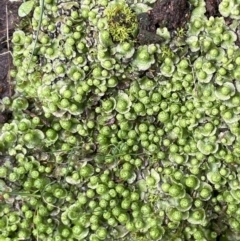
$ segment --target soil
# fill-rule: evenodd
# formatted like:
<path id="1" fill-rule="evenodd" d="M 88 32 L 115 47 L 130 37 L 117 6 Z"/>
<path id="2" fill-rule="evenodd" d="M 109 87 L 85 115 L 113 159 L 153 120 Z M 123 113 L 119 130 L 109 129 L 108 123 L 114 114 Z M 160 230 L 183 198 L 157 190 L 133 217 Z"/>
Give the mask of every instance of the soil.
<path id="1" fill-rule="evenodd" d="M 10 70 L 12 66 L 12 62 L 11 53 L 12 50 L 11 45 L 11 38 L 15 27 L 17 22 L 19 22 L 18 13 L 18 8 L 21 2 L 9 2 L 9 0 L 1 0 L 0 9 L 0 101 L 4 97 L 12 95 L 13 90 L 13 86 L 11 82 L 10 74 Z M 11 115 L 8 111 L 3 111 L 5 112 L 0 112 L 0 123 L 5 123 L 9 119 Z"/>
<path id="2" fill-rule="evenodd" d="M 206 2 L 206 16 L 208 17 L 212 16 L 215 17 L 219 17 L 220 15 L 218 8 L 219 3 L 220 5 L 221 0 L 208 0 L 204 1 Z"/>
<path id="3" fill-rule="evenodd" d="M 154 5 L 152 9 L 146 13 L 142 13 L 138 15 L 139 28 L 138 41 L 140 44 L 155 43 L 160 42 L 161 38 L 156 34 L 156 29 L 159 27 L 167 27 L 170 32 L 179 28 L 183 27 L 190 17 L 190 6 L 187 0 L 158 0 Z"/>
<path id="4" fill-rule="evenodd" d="M 139 28 L 138 41 L 140 45 L 152 43 L 158 43 L 162 40 L 156 33 L 156 29 L 159 27 L 167 27 L 172 34 L 176 30 L 184 27 L 185 23 L 190 20 L 191 14 L 191 6 L 187 0 L 158 0 L 150 11 L 138 15 Z M 217 17 L 221 15 L 218 10 L 218 6 L 222 0 L 206 0 L 206 16 L 208 17 L 212 16 Z"/>
<path id="5" fill-rule="evenodd" d="M 190 17 L 190 5 L 189 5 L 187 0 L 158 0 L 155 4 L 153 8 L 149 13 L 151 20 L 152 24 L 153 24 L 157 27 L 167 27 L 169 31 L 182 27 L 187 21 Z"/>

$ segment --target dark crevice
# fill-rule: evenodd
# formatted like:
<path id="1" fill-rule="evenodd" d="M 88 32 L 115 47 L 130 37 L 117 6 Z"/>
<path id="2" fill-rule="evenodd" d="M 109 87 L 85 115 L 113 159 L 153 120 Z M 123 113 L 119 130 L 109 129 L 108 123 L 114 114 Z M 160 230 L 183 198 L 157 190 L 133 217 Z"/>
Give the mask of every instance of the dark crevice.
<path id="1" fill-rule="evenodd" d="M 190 5 L 187 0 L 158 0 L 150 11 L 143 13 L 139 14 L 138 17 L 139 28 L 138 41 L 141 44 L 159 43 L 163 40 L 160 36 L 156 34 L 157 28 L 167 27 L 170 32 L 172 32 L 177 29 L 184 27 L 185 23 L 189 20 L 191 10 Z"/>
<path id="2" fill-rule="evenodd" d="M 218 9 L 218 5 L 220 4 L 221 0 L 205 0 L 206 6 L 206 14 L 204 14 L 208 17 L 212 16 L 215 17 L 219 17 L 221 16 Z"/>

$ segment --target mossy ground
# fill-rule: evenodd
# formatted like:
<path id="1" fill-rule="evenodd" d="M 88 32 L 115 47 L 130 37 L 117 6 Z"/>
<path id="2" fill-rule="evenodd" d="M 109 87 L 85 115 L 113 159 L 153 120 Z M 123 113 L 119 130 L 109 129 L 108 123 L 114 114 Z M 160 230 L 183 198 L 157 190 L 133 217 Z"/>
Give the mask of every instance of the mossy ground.
<path id="1" fill-rule="evenodd" d="M 10 92 L 9 81 L 6 77 L 5 79 L 5 82 L 7 87 L 4 89 L 4 91 L 5 95 L 10 95 Z M 209 8 L 210 10 L 208 12 L 209 15 L 212 10 L 214 13 L 214 14 L 218 14 L 213 11 L 214 7 L 213 9 Z M 0 14 L 2 9 L 4 12 L 4 5 L 1 5 L 0 12 Z M 7 63 L 9 67 L 10 63 L 11 62 L 6 62 L 7 59 L 5 57 L 5 64 Z M 4 48 L 3 47 L 4 51 L 9 51 L 9 50 L 8 48 Z M 210 2 L 214 5 L 215 4 L 214 1 L 208 1 Z M 221 237 L 218 237 L 218 241 L 219 239 Z M 6 117 L 5 122 L 7 119 Z M 34 174 L 33 172 L 32 176 Z M 2 56 L 4 56 L 3 54 Z"/>

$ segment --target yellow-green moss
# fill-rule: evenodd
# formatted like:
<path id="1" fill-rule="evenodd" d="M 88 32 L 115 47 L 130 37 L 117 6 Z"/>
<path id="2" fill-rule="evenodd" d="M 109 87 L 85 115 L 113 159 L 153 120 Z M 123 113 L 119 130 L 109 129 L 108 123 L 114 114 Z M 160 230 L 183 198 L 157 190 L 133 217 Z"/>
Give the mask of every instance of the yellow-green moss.
<path id="1" fill-rule="evenodd" d="M 117 2 L 108 7 L 105 11 L 105 15 L 108 21 L 109 27 L 109 31 L 114 41 L 118 42 L 122 42 L 132 38 L 138 27 L 137 22 L 137 18 L 135 13 L 130 9 L 126 3 L 121 2 Z"/>

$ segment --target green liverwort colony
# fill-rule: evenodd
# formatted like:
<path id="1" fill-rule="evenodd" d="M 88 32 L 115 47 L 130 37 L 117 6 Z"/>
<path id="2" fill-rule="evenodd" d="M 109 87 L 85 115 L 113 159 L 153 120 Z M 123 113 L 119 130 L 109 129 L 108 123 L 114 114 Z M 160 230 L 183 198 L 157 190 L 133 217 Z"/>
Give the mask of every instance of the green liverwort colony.
<path id="1" fill-rule="evenodd" d="M 137 14 L 150 11 L 155 0 L 83 0 L 79 1 L 31 0 L 32 9 L 22 20 L 13 35 L 13 63 L 15 67 L 11 72 L 15 95 L 1 99 L 1 108 L 12 112 L 12 119 L 0 127 L 0 241 L 36 240 L 41 241 L 212 241 L 220 240 L 240 241 L 240 50 L 239 46 L 240 28 L 240 0 L 222 0 L 219 6 L 219 17 L 206 17 L 205 0 L 189 0 L 192 9 L 191 16 L 184 28 L 177 30 L 173 37 L 166 27 L 156 29 L 156 34 L 163 40 L 158 43 L 139 44 L 136 39 L 138 32 Z"/>

